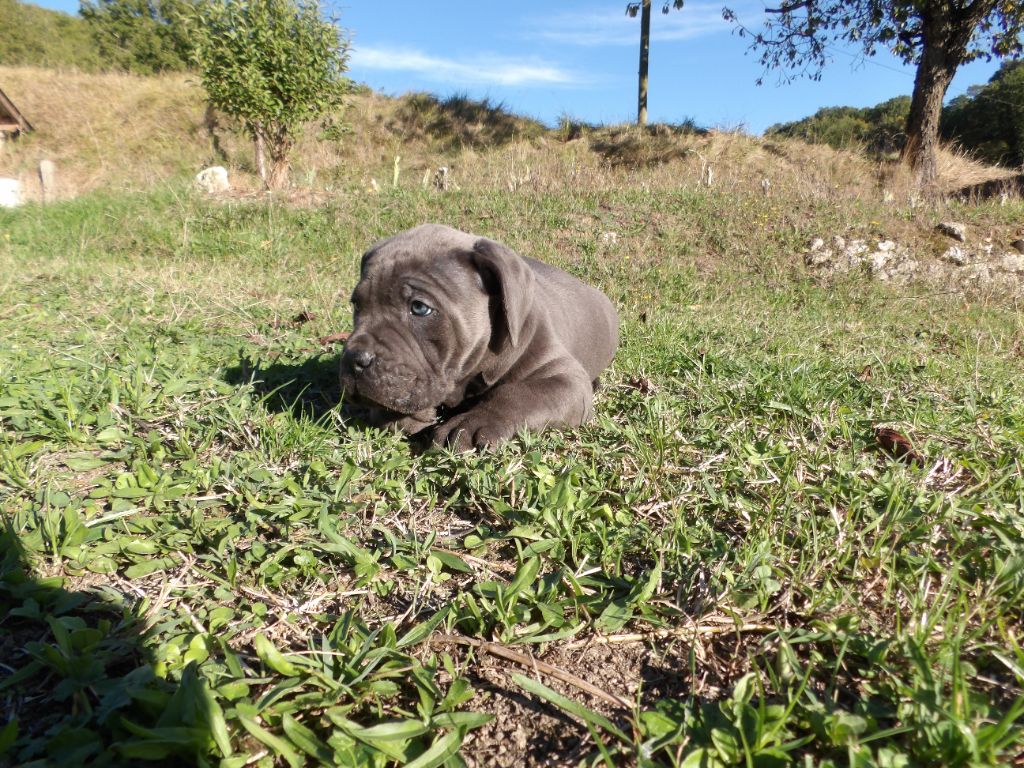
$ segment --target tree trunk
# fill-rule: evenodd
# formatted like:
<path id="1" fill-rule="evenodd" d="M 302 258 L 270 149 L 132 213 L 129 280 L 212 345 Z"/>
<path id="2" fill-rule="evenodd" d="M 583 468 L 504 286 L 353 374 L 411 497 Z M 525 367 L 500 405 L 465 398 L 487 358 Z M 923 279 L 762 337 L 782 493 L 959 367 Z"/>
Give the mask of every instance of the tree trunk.
<path id="1" fill-rule="evenodd" d="M 645 126 L 647 122 L 647 102 L 651 13 L 651 0 L 642 0 L 641 13 L 641 31 L 639 65 L 638 108 L 638 125 Z"/>
<path id="2" fill-rule="evenodd" d="M 926 33 L 921 57 L 916 74 L 907 128 L 907 139 L 902 154 L 902 160 L 909 165 L 913 173 L 916 186 L 922 191 L 935 192 L 938 178 L 937 154 L 941 113 L 944 97 L 959 63 L 945 48 L 929 41 Z"/>
<path id="3" fill-rule="evenodd" d="M 266 168 L 265 157 L 265 135 L 262 126 L 258 125 L 253 128 L 254 149 L 255 155 L 255 164 L 258 175 L 265 186 L 269 187 Z"/>
<path id="4" fill-rule="evenodd" d="M 290 167 L 290 153 L 295 142 L 285 129 L 279 128 L 270 135 L 269 149 L 271 162 L 270 171 L 266 183 L 267 189 L 280 189 L 287 186 Z"/>
<path id="5" fill-rule="evenodd" d="M 270 172 L 266 183 L 267 189 L 280 189 L 287 186 L 290 167 L 290 162 L 287 156 L 277 156 L 272 151 L 272 158 Z"/>

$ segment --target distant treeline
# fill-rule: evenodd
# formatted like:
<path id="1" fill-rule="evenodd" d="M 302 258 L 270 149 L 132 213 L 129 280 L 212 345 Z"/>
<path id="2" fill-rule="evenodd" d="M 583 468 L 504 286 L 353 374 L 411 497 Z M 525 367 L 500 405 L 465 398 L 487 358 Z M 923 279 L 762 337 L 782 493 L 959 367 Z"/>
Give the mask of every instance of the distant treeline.
<path id="1" fill-rule="evenodd" d="M 86 0 L 81 4 L 80 16 L 73 16 L 15 0 L 0 0 L 0 64 L 74 68 L 86 72 L 112 70 L 147 74 L 188 69 L 190 61 L 190 47 L 186 21 L 192 0 Z"/>
<path id="2" fill-rule="evenodd" d="M 969 87 L 967 93 L 952 100 L 943 110 L 940 132 L 944 140 L 954 142 L 981 160 L 1011 166 L 1024 166 L 1024 61 L 1006 61 L 986 84 Z M 910 96 L 901 96 L 868 108 L 836 107 L 825 108 L 802 120 L 771 126 L 765 133 L 770 136 L 799 138 L 812 143 L 826 143 L 836 148 L 860 147 L 881 155 L 898 152 L 906 139 L 905 129 L 910 107 Z"/>

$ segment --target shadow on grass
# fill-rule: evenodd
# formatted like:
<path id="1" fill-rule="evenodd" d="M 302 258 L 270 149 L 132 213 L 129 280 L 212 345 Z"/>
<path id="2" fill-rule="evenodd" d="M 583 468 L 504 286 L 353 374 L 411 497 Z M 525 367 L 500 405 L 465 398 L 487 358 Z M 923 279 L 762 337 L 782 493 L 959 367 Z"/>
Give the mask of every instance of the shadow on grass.
<path id="1" fill-rule="evenodd" d="M 145 625 L 136 603 L 111 587 L 99 586 L 76 591 L 65 589 L 61 578 L 42 578 L 35 574 L 21 538 L 6 519 L 0 529 L 0 724 L 0 766 L 76 766 L 88 767 L 135 764 L 141 761 L 165 765 L 213 765 L 211 718 L 216 707 L 192 663 L 184 669 L 178 684 L 162 679 L 155 673 L 155 659 L 145 643 Z"/>
<path id="2" fill-rule="evenodd" d="M 252 385 L 255 393 L 273 413 L 291 412 L 296 417 L 308 416 L 317 419 L 321 418 L 338 405 L 341 395 L 338 372 L 340 355 L 329 353 L 315 355 L 299 363 L 266 362 L 245 357 L 236 365 L 225 370 L 224 380 L 233 386 Z"/>

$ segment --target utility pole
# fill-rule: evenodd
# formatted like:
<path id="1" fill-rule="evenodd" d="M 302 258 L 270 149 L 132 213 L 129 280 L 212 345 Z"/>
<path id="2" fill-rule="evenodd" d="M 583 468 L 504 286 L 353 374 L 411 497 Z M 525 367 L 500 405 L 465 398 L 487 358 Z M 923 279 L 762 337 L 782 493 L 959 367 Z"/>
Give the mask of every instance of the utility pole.
<path id="1" fill-rule="evenodd" d="M 639 70 L 638 105 L 638 114 L 637 121 L 639 126 L 645 126 L 647 122 L 647 102 L 651 14 L 651 0 L 642 0 L 641 7 L 641 28 Z"/>

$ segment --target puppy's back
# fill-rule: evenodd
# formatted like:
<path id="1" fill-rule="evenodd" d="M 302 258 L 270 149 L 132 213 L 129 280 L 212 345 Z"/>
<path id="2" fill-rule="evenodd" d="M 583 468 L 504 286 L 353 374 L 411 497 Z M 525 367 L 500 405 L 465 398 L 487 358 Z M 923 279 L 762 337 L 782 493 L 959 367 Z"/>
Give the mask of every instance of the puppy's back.
<path id="1" fill-rule="evenodd" d="M 524 257 L 535 274 L 538 308 L 547 311 L 553 332 L 567 349 L 582 365 L 592 380 L 596 379 L 612 360 L 618 344 L 618 316 L 610 300 L 601 292 L 562 270 L 532 258 Z"/>

